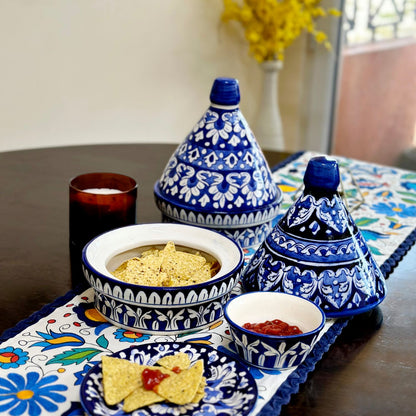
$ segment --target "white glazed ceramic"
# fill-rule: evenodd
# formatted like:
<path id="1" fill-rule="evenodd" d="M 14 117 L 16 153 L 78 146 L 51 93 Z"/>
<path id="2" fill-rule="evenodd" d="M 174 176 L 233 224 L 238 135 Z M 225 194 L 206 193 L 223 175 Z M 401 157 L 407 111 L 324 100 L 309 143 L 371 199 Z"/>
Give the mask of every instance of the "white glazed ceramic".
<path id="1" fill-rule="evenodd" d="M 325 323 L 325 316 L 322 310 L 312 302 L 297 296 L 279 292 L 252 292 L 243 294 L 232 299 L 225 306 L 224 315 L 229 325 L 237 351 L 244 360 L 250 364 L 263 369 L 272 369 L 281 370 L 291 368 L 302 363 L 315 344 Z M 291 325 L 296 325 L 303 333 L 299 335 L 283 336 L 266 335 L 247 330 L 242 327 L 246 323 L 258 323 L 275 319 L 279 319 Z"/>
<path id="2" fill-rule="evenodd" d="M 188 225 L 163 223 L 165 224 L 141 224 L 116 229 L 97 237 L 85 246 L 83 253 L 84 275 L 95 292 L 95 307 L 109 322 L 124 328 L 145 333 L 158 334 L 178 334 L 204 328 L 223 317 L 223 308 L 240 276 L 243 264 L 243 254 L 239 245 L 228 237 L 213 231 Z M 136 255 L 138 247 L 160 245 L 164 245 L 171 240 L 178 246 L 188 247 L 208 254 L 217 259 L 221 266 L 219 271 L 212 279 L 199 284 L 177 287 L 157 287 L 137 285 L 124 282 L 114 277 L 111 272 L 126 260 Z"/>

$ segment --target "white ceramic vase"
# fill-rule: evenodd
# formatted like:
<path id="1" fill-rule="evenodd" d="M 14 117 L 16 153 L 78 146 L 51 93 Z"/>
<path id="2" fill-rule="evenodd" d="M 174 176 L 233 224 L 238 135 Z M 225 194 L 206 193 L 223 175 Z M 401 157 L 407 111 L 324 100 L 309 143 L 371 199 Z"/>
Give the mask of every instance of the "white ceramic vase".
<path id="1" fill-rule="evenodd" d="M 262 92 L 259 104 L 258 111 L 253 128 L 254 132 L 259 143 L 262 148 L 281 151 L 285 149 L 283 132 L 278 99 L 278 80 L 279 72 L 282 67 L 282 61 L 272 60 L 274 61 L 266 61 L 261 64 L 263 72 L 263 83 Z"/>

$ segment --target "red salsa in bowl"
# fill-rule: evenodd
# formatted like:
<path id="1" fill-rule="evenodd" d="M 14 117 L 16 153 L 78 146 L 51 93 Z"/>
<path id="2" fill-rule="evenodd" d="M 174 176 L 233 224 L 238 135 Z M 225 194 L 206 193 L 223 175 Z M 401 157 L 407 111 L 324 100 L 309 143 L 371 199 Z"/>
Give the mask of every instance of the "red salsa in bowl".
<path id="1" fill-rule="evenodd" d="M 290 325 L 283 321 L 278 319 L 269 320 L 259 323 L 247 323 L 243 324 L 243 328 L 255 332 L 262 334 L 280 336 L 286 336 L 302 334 L 303 333 L 298 327 L 294 325 Z"/>

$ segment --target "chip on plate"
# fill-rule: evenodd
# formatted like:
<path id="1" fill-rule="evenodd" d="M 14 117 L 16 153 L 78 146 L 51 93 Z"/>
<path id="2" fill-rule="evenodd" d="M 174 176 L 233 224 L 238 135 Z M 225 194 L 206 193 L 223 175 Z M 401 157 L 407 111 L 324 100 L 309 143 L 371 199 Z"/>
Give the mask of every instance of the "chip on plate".
<path id="1" fill-rule="evenodd" d="M 199 385 L 196 393 L 193 399 L 192 398 L 192 403 L 199 403 L 199 402 L 205 395 L 206 378 L 204 377 L 203 376 Z"/>
<path id="2" fill-rule="evenodd" d="M 175 368 L 177 368 L 181 370 L 184 370 L 189 368 L 191 363 L 188 354 L 187 354 L 183 352 L 178 352 L 178 353 L 171 355 L 167 355 L 161 358 L 157 361 L 157 364 L 163 367 L 171 370 Z"/>
<path id="3" fill-rule="evenodd" d="M 163 373 L 171 375 L 173 373 L 169 370 L 154 366 L 140 365 L 140 381 L 138 386 L 124 399 L 123 410 L 128 413 L 133 411 L 139 408 L 153 404 L 164 400 L 165 399 L 154 391 L 145 389 L 143 383 L 142 378 L 142 374 L 145 369 L 159 369 Z"/>
<path id="4" fill-rule="evenodd" d="M 165 399 L 152 390 L 147 390 L 142 387 L 141 388 L 137 388 L 124 399 L 123 410 L 124 412 L 129 413 L 140 408 L 156 403 L 164 401 Z"/>
<path id="5" fill-rule="evenodd" d="M 107 356 L 103 356 L 102 359 L 103 386 L 104 392 L 104 400 L 109 405 L 113 405 L 118 403 L 130 394 L 141 382 L 141 370 L 138 364 L 122 359 Z"/>
<path id="6" fill-rule="evenodd" d="M 203 376 L 204 366 L 203 360 L 198 360 L 191 366 L 188 354 L 180 352 L 160 358 L 154 366 L 137 364 L 128 360 L 106 356 L 102 356 L 102 364 L 104 399 L 108 406 L 120 403 L 124 400 L 123 410 L 128 413 L 140 408 L 164 401 L 180 405 L 199 402 L 204 396 L 204 391 L 206 384 L 206 380 Z M 155 374 L 166 375 L 158 380 L 157 384 L 153 384 L 153 378 Z M 144 370 L 152 372 L 149 380 L 145 378 Z M 151 380 L 150 389 L 145 383 Z"/>
<path id="7" fill-rule="evenodd" d="M 197 360 L 193 366 L 188 369 L 183 370 L 179 373 L 166 378 L 157 386 L 156 392 L 170 402 L 175 404 L 182 405 L 192 402 L 196 394 L 202 379 L 204 367 L 203 364 L 203 360 Z"/>

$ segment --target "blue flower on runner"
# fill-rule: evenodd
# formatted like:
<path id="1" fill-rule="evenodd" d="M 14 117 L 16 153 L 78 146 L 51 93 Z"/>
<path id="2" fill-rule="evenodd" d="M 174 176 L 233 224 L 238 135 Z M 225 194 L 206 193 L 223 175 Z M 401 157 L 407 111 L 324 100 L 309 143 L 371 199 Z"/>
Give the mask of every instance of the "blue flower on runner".
<path id="1" fill-rule="evenodd" d="M 384 214 L 387 216 L 398 216 L 404 218 L 412 217 L 416 216 L 416 206 L 407 206 L 402 203 L 397 203 L 391 202 L 387 203 L 381 202 L 372 206 L 373 210 L 380 214 Z"/>
<path id="2" fill-rule="evenodd" d="M 66 400 L 65 396 L 59 393 L 67 390 L 69 388 L 62 384 L 55 384 L 58 378 L 55 374 L 43 377 L 37 372 L 28 372 L 25 376 L 15 373 L 11 373 L 7 374 L 7 378 L 0 378 L 0 412 L 4 412 L 9 411 L 9 415 L 19 416 L 25 413 L 31 416 L 38 416 L 45 412 L 55 412 L 59 409 L 56 403 L 62 403 Z"/>
<path id="3" fill-rule="evenodd" d="M 88 371 L 92 368 L 97 364 L 100 362 L 98 361 L 91 361 L 87 363 L 86 363 L 82 369 L 82 370 L 79 371 L 74 373 L 75 379 L 76 377 L 75 385 L 80 385 Z"/>
<path id="4" fill-rule="evenodd" d="M 150 339 L 150 335 L 146 334 L 143 334 L 139 332 L 135 332 L 128 330 L 120 328 L 114 332 L 115 338 L 119 340 L 120 342 L 137 343 Z"/>
<path id="5" fill-rule="evenodd" d="M 0 368 L 4 369 L 17 368 L 21 365 L 25 364 L 29 358 L 28 353 L 20 348 L 7 347 L 0 349 Z"/>
<path id="6" fill-rule="evenodd" d="M 388 190 L 382 190 L 384 191 L 377 192 L 375 195 L 378 197 L 382 198 L 389 199 L 393 197 L 394 197 L 394 193 L 392 191 Z"/>

